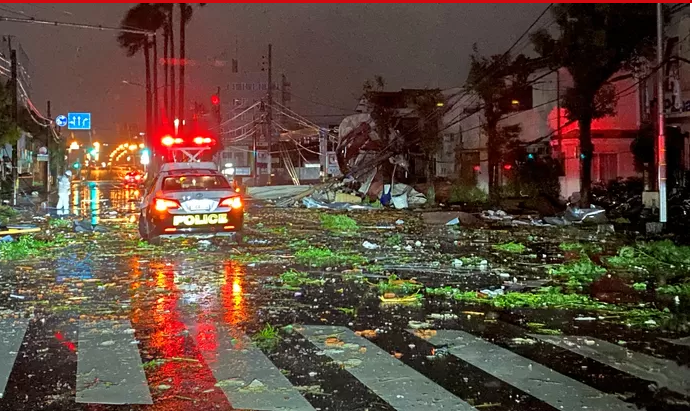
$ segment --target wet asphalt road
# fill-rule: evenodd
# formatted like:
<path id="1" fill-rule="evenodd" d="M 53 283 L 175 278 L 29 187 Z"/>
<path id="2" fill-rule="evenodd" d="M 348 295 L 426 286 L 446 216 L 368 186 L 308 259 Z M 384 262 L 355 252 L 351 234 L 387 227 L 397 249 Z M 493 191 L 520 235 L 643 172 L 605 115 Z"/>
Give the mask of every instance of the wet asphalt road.
<path id="1" fill-rule="evenodd" d="M 375 283 L 381 274 L 366 272 L 356 281 L 346 271 L 310 269 L 311 276 L 325 283 L 287 289 L 276 282 L 277 275 L 296 265 L 287 244 L 297 240 L 330 244 L 332 249 L 359 250 L 361 241 L 327 235 L 306 211 L 249 209 L 249 244 L 240 248 L 225 242 L 176 241 L 157 247 L 138 245 L 133 211 L 138 192 L 108 182 L 75 187 L 75 211 L 109 228 L 109 234 L 75 235 L 51 257 L 0 265 L 0 410 L 445 410 L 636 410 L 689 410 L 689 338 L 675 324 L 666 329 L 645 330 L 597 321 L 574 321 L 575 312 L 519 309 L 502 311 L 431 298 L 413 306 L 382 305 L 368 282 Z M 477 289 L 502 283 L 495 275 L 472 272 L 459 273 L 443 272 L 434 265 L 405 264 L 380 253 L 379 264 L 392 265 L 402 277 L 415 277 L 427 284 L 451 284 Z M 411 222 L 414 216 L 381 212 L 365 222 L 362 235 L 374 240 L 399 217 Z M 275 326 L 280 337 L 274 345 L 257 344 L 250 338 L 268 324 Z M 527 324 L 533 322 L 564 332 L 560 335 L 535 335 Z M 412 259 L 422 259 L 439 251 L 425 244 L 411 253 Z M 402 234 L 407 238 L 429 240 L 415 228 Z M 272 261 L 252 261 L 247 255 L 270 255 Z"/>

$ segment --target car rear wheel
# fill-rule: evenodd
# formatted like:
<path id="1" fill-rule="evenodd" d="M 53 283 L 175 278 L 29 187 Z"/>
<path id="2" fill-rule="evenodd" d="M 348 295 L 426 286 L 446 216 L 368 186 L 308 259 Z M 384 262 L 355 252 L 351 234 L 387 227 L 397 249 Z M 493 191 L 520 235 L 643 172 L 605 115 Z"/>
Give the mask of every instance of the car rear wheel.
<path id="1" fill-rule="evenodd" d="M 161 245 L 161 239 L 159 236 L 155 236 L 151 234 L 150 227 L 143 213 L 141 213 L 139 218 L 139 222 L 138 229 L 141 239 L 146 242 L 153 245 Z"/>
<path id="2" fill-rule="evenodd" d="M 240 246 L 240 245 L 244 245 L 243 237 L 242 232 L 235 232 L 233 236 L 233 238 L 236 244 Z"/>

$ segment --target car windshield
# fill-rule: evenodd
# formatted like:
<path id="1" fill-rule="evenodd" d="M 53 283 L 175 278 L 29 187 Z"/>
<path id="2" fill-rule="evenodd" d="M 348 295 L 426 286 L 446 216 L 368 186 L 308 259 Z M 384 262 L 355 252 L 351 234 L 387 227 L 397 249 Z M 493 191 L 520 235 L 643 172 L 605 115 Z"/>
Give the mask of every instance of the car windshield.
<path id="1" fill-rule="evenodd" d="M 164 191 L 182 191 L 201 190 L 232 189 L 227 179 L 222 176 L 214 175 L 186 175 L 184 176 L 166 177 L 163 182 L 162 186 Z"/>

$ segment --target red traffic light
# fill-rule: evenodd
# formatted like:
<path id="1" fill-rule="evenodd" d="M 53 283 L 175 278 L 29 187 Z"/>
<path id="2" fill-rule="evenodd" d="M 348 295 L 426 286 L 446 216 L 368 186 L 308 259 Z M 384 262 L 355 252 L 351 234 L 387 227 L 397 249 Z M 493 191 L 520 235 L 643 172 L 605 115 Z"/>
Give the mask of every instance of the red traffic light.
<path id="1" fill-rule="evenodd" d="M 512 165 L 510 164 L 504 164 L 503 168 L 505 169 L 503 170 L 510 170 L 512 169 Z"/>
<path id="2" fill-rule="evenodd" d="M 214 105 L 219 105 L 220 101 L 219 95 L 215 94 L 211 96 L 211 103 Z"/>

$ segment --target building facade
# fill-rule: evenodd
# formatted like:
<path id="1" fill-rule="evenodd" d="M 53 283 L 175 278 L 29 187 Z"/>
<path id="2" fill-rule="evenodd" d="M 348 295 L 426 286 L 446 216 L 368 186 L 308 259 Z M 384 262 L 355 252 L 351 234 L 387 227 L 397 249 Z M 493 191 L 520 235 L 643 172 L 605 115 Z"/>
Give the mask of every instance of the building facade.
<path id="1" fill-rule="evenodd" d="M 562 196 L 566 198 L 572 193 L 579 190 L 580 174 L 579 130 L 577 124 L 568 120 L 564 109 L 559 106 L 559 102 L 566 89 L 572 85 L 572 78 L 566 69 L 556 71 L 538 70 L 528 78 L 532 90 L 521 103 L 523 109 L 506 113 L 498 125 L 498 129 L 515 126 L 519 128 L 517 140 L 527 145 L 527 151 L 539 155 L 549 155 L 562 160 L 564 174 L 559 177 Z M 605 181 L 620 177 L 626 178 L 637 175 L 630 146 L 641 124 L 640 111 L 638 104 L 638 81 L 631 75 L 619 73 L 611 80 L 618 96 L 615 115 L 594 120 L 592 124 L 592 139 L 594 146 L 594 158 L 592 169 L 594 181 Z M 445 117 L 452 133 L 459 135 L 457 176 L 466 177 L 473 176 L 476 185 L 487 192 L 488 185 L 487 135 L 484 130 L 484 117 L 481 109 L 482 103 L 478 97 L 473 95 L 466 95 L 453 103 L 453 107 Z M 508 180 L 501 175 L 500 182 Z M 501 170 L 501 174 L 510 174 L 505 170 Z"/>

